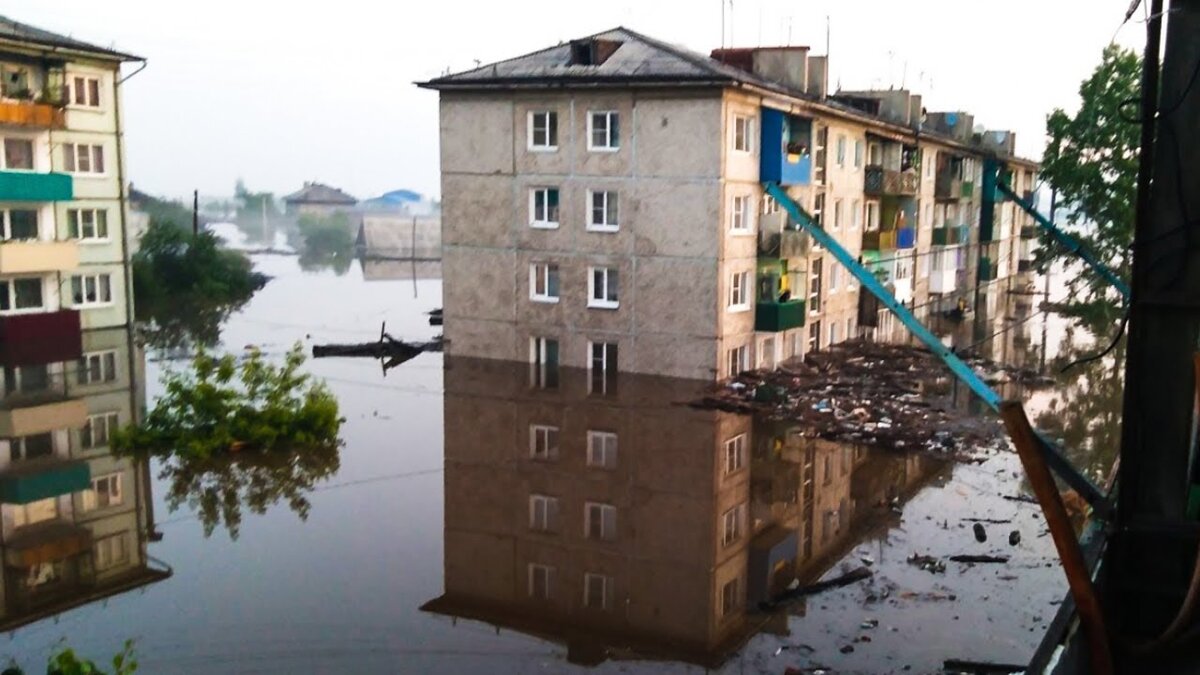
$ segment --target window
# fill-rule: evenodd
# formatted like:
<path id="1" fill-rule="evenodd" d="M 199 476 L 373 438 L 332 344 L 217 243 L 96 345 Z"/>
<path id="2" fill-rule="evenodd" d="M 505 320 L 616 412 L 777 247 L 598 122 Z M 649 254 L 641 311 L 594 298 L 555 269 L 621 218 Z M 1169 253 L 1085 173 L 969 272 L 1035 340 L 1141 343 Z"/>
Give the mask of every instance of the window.
<path id="1" fill-rule="evenodd" d="M 832 264 L 830 267 L 828 286 L 829 293 L 837 292 L 840 281 L 840 272 L 841 266 L 837 264 Z"/>
<path id="2" fill-rule="evenodd" d="M 754 123 L 754 119 L 747 116 L 737 115 L 734 117 L 733 132 L 733 150 L 748 153 L 753 151 Z"/>
<path id="3" fill-rule="evenodd" d="M 765 194 L 763 200 L 763 214 L 771 214 L 778 213 L 781 208 L 779 204 L 775 198 L 769 194 Z"/>
<path id="4" fill-rule="evenodd" d="M 840 168 L 845 166 L 847 138 L 843 135 L 838 135 L 836 143 L 836 165 Z"/>
<path id="5" fill-rule="evenodd" d="M 855 337 L 854 332 L 854 319 L 849 317 L 846 321 L 846 339 L 849 340 L 853 339 Z"/>
<path id="6" fill-rule="evenodd" d="M 39 238 L 38 214 L 37 210 L 21 209 L 8 209 L 0 211 L 0 237 L 4 240 L 35 240 Z"/>
<path id="7" fill-rule="evenodd" d="M 607 111 L 597 112 L 593 111 L 588 116 L 588 149 L 596 151 L 615 151 L 619 149 L 619 117 L 617 111 Z"/>
<path id="8" fill-rule="evenodd" d="M 877 143 L 870 143 L 868 150 L 868 165 L 875 166 L 881 166 L 883 163 L 883 153 L 881 144 Z"/>
<path id="9" fill-rule="evenodd" d="M 8 446 L 10 459 L 14 462 L 27 461 L 44 457 L 51 457 L 54 453 L 54 445 L 53 432 L 43 433 L 11 438 L 6 441 Z"/>
<path id="10" fill-rule="evenodd" d="M 732 348 L 727 352 L 727 376 L 732 377 L 749 370 L 749 360 L 748 347 L 744 345 L 743 346 Z"/>
<path id="11" fill-rule="evenodd" d="M 810 273 L 810 289 L 808 306 L 811 313 L 819 313 L 821 308 L 822 293 L 823 265 L 823 260 L 817 257 L 812 263 Z"/>
<path id="12" fill-rule="evenodd" d="M 588 267 L 589 281 L 589 298 L 587 306 L 593 308 L 615 309 L 619 308 L 619 272 L 616 268 L 598 267 Z"/>
<path id="13" fill-rule="evenodd" d="M 537 494 L 532 494 L 529 499 L 529 529 L 534 531 L 547 532 L 557 532 L 558 518 L 558 498 Z"/>
<path id="14" fill-rule="evenodd" d="M 586 608 L 606 610 L 610 608 L 610 596 L 612 588 L 612 577 L 593 573 L 584 573 L 584 596 L 583 601 Z"/>
<path id="15" fill-rule="evenodd" d="M 78 383 L 82 385 L 104 382 L 111 382 L 117 380 L 116 357 L 116 350 L 104 352 L 84 353 L 78 363 Z"/>
<path id="16" fill-rule="evenodd" d="M 100 81 L 98 77 L 75 76 L 71 80 L 71 86 L 70 99 L 72 104 L 77 106 L 96 107 L 100 107 Z"/>
<path id="17" fill-rule="evenodd" d="M 128 561 L 128 546 L 126 533 L 122 533 L 95 540 L 94 547 L 94 566 L 97 571 L 105 570 Z"/>
<path id="18" fill-rule="evenodd" d="M 874 201 L 868 201 L 866 204 L 866 229 L 869 231 L 877 230 L 879 228 L 880 220 L 879 203 Z"/>
<path id="19" fill-rule="evenodd" d="M 922 153 L 922 162 L 924 167 L 925 178 L 932 178 L 936 159 L 935 151 L 929 150 L 924 150 Z"/>
<path id="20" fill-rule="evenodd" d="M 856 199 L 852 203 L 852 228 L 857 229 L 861 227 L 862 223 L 862 208 L 860 200 Z"/>
<path id="21" fill-rule="evenodd" d="M 825 181 L 825 173 L 827 157 L 826 147 L 828 138 L 828 127 L 821 125 L 814 125 L 815 131 L 815 138 L 813 154 L 813 181 L 815 185 L 824 185 Z"/>
<path id="22" fill-rule="evenodd" d="M 749 295 L 750 273 L 746 271 L 741 272 L 736 272 L 731 275 L 729 294 L 728 311 L 744 311 L 749 310 Z"/>
<path id="23" fill-rule="evenodd" d="M 825 207 L 826 199 L 824 193 L 817 193 L 813 199 L 813 209 L 811 215 L 814 222 L 820 227 L 824 227 L 825 222 L 823 218 L 823 214 Z"/>
<path id="24" fill-rule="evenodd" d="M 0 312 L 10 312 L 14 313 L 26 310 L 39 310 L 43 308 L 43 281 L 39 278 L 11 278 L 0 281 Z"/>
<path id="25" fill-rule="evenodd" d="M 746 504 L 740 504 L 725 512 L 722 517 L 722 545 L 727 546 L 735 542 L 742 537 L 745 524 Z"/>
<path id="26" fill-rule="evenodd" d="M 616 522 L 617 512 L 615 506 L 591 502 L 585 502 L 585 538 L 611 541 L 616 539 Z"/>
<path id="27" fill-rule="evenodd" d="M 617 461 L 618 439 L 617 433 L 589 430 L 587 434 L 587 466 L 592 467 L 610 469 L 615 469 Z"/>
<path id="28" fill-rule="evenodd" d="M 530 341 L 531 385 L 541 388 L 553 388 L 557 386 L 558 382 L 559 352 L 559 343 L 556 339 L 541 337 L 533 337 Z"/>
<path id="29" fill-rule="evenodd" d="M 614 374 L 617 370 L 618 344 L 606 342 L 589 342 L 589 370 L 595 374 Z"/>
<path id="30" fill-rule="evenodd" d="M 739 470 L 745 466 L 746 434 L 740 434 L 724 442 L 724 473 L 729 474 Z"/>
<path id="31" fill-rule="evenodd" d="M 590 213 L 587 229 L 594 231 L 605 231 L 611 232 L 619 230 L 619 194 L 614 191 L 589 191 Z"/>
<path id="32" fill-rule="evenodd" d="M 864 152 L 863 141 L 860 139 L 856 139 L 854 143 L 854 163 L 853 165 L 856 170 L 863 166 Z"/>
<path id="33" fill-rule="evenodd" d="M 71 280 L 73 303 L 76 307 L 98 306 L 107 305 L 112 302 L 111 275 L 107 274 L 96 274 L 94 275 L 81 275 L 73 276 Z"/>
<path id="34" fill-rule="evenodd" d="M 730 226 L 731 231 L 738 233 L 747 233 L 751 232 L 753 228 L 751 220 L 751 198 L 747 195 L 737 195 L 732 198 Z"/>
<path id="35" fill-rule="evenodd" d="M 537 151 L 552 151 L 557 150 L 558 142 L 557 111 L 534 111 L 529 113 L 528 121 L 529 149 Z"/>
<path id="36" fill-rule="evenodd" d="M 59 499 L 51 497 L 22 505 L 9 505 L 13 513 L 13 526 L 20 527 L 57 518 L 59 511 Z"/>
<path id="37" fill-rule="evenodd" d="M 123 504 L 122 477 L 119 472 L 92 479 L 91 488 L 83 493 L 83 511 L 91 511 Z"/>
<path id="38" fill-rule="evenodd" d="M 532 263 L 530 267 L 530 299 L 537 302 L 557 303 L 559 299 L 559 266 L 554 263 Z"/>
<path id="39" fill-rule="evenodd" d="M 559 431 L 558 427 L 543 425 L 530 425 L 530 455 L 533 460 L 555 460 L 559 456 L 558 439 Z"/>
<path id="40" fill-rule="evenodd" d="M 107 211 L 103 209 L 69 209 L 67 213 L 68 227 L 68 237 L 88 241 L 109 241 L 109 233 L 107 221 Z"/>
<path id="41" fill-rule="evenodd" d="M 938 227 L 937 223 L 934 223 L 933 218 L 933 205 L 928 203 L 924 204 L 924 220 L 927 227 Z"/>
<path id="42" fill-rule="evenodd" d="M 32 140 L 19 138 L 4 138 L 4 168 L 10 170 L 34 170 L 34 148 Z"/>
<path id="43" fill-rule="evenodd" d="M 720 610 L 722 618 L 728 616 L 741 607 L 740 578 L 736 577 L 723 585 L 721 595 L 721 605 Z"/>
<path id="44" fill-rule="evenodd" d="M 6 396 L 18 393 L 29 393 L 45 391 L 51 387 L 51 376 L 47 363 L 39 365 L 29 365 L 18 367 L 7 367 L 3 368 L 4 384 L 4 395 Z"/>
<path id="45" fill-rule="evenodd" d="M 839 340 L 838 329 L 839 325 L 831 320 L 829 326 L 829 344 L 831 345 L 836 344 Z"/>
<path id="46" fill-rule="evenodd" d="M 842 199 L 835 199 L 833 203 L 833 210 L 832 229 L 836 230 L 840 228 L 842 223 Z"/>
<path id="47" fill-rule="evenodd" d="M 551 591 L 555 568 L 549 566 L 531 563 L 528 566 L 528 589 L 529 597 L 539 600 L 549 600 L 552 596 Z"/>
<path id="48" fill-rule="evenodd" d="M 112 412 L 89 416 L 80 432 L 81 445 L 83 449 L 93 449 L 107 446 L 111 433 L 119 427 L 119 418 L 117 412 Z"/>
<path id="49" fill-rule="evenodd" d="M 557 188 L 542 187 L 530 189 L 530 223 L 531 227 L 552 229 L 559 226 L 559 192 Z"/>
<path id="50" fill-rule="evenodd" d="M 103 174 L 105 170 L 103 146 L 98 145 L 63 143 L 64 169 L 70 173 L 84 173 Z"/>

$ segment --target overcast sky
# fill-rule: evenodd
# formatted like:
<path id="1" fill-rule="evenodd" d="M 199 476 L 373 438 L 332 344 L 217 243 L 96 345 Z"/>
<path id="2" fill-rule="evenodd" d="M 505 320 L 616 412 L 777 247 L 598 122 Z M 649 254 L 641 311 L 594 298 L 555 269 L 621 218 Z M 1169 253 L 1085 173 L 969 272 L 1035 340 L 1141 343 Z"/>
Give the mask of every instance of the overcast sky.
<path id="1" fill-rule="evenodd" d="M 209 0 L 199 3 L 145 0 L 9 0 L 3 10 L 12 19 L 147 57 L 149 67 L 125 84 L 124 98 L 129 178 L 142 189 L 171 196 L 231 193 L 235 179 L 242 176 L 251 188 L 287 193 L 309 180 L 328 182 L 362 198 L 405 186 L 429 194 L 438 193 L 437 94 L 413 87 L 415 81 L 513 56 L 620 25 L 705 53 L 722 42 L 722 7 L 719 0 L 656 0 L 573 3 L 560 0 L 379 2 L 370 0 L 277 3 L 258 0 Z M 737 46 L 805 44 L 824 54 L 827 15 L 831 25 L 831 85 L 849 89 L 906 85 L 924 95 L 928 110 L 967 110 L 988 128 L 1016 130 L 1020 154 L 1041 157 L 1045 115 L 1055 107 L 1075 108 L 1079 82 L 1091 72 L 1115 32 L 1118 43 L 1141 49 L 1145 27 L 1135 21 L 1116 32 L 1130 0 L 907 0 L 734 0 L 732 11 L 726 2 L 726 43 Z"/>

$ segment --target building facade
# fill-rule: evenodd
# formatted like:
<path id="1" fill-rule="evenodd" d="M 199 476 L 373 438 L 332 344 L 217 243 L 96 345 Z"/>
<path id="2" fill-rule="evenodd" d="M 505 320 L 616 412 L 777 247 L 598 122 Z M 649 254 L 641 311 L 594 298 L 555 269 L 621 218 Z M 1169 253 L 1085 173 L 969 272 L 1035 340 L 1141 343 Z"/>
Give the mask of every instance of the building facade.
<path id="1" fill-rule="evenodd" d="M 448 354 L 710 380 L 781 362 L 850 338 L 904 339 L 899 327 L 830 255 L 812 244 L 763 192 L 764 182 L 776 182 L 922 318 L 949 313 L 960 319 L 1003 291 L 1021 268 L 1020 219 L 1015 214 L 982 231 L 980 185 L 985 161 L 999 162 L 1005 179 L 1032 190 L 1036 166 L 1012 155 L 1012 133 L 977 132 L 970 114 L 924 112 L 920 97 L 905 91 L 827 92 L 827 60 L 801 47 L 715 50 L 708 58 L 622 28 L 420 84 L 440 92 L 445 332 Z"/>

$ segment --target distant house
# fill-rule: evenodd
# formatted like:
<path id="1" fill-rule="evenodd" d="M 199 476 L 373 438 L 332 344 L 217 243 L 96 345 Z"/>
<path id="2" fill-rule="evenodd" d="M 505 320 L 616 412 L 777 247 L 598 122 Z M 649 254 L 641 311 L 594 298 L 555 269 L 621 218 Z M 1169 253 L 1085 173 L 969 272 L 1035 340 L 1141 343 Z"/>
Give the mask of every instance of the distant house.
<path id="1" fill-rule="evenodd" d="M 358 207 L 365 212 L 381 212 L 400 213 L 412 215 L 430 215 L 438 210 L 436 203 L 417 192 L 405 189 L 398 189 L 383 194 L 377 197 L 365 200 Z"/>
<path id="2" fill-rule="evenodd" d="M 302 189 L 283 198 L 286 214 L 296 216 L 305 214 L 326 215 L 338 212 L 354 211 L 359 201 L 352 196 L 336 188 L 316 182 L 305 182 Z"/>

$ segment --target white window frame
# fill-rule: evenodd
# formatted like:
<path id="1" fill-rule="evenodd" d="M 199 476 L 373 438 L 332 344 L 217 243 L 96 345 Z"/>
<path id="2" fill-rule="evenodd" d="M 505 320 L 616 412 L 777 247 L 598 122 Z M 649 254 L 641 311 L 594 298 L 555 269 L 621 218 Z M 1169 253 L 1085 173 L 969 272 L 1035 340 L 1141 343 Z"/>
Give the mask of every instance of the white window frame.
<path id="1" fill-rule="evenodd" d="M 530 110 L 527 115 L 527 149 L 532 152 L 556 152 L 558 148 L 558 123 L 556 110 Z M 540 116 L 545 116 L 545 124 L 546 144 L 535 144 L 535 119 Z M 550 134 L 551 127 L 550 122 L 552 118 L 554 122 L 554 134 L 555 138 L 551 139 Z"/>
<path id="2" fill-rule="evenodd" d="M 753 153 L 754 149 L 754 116 L 735 114 L 732 127 L 732 136 L 731 143 L 733 151 L 748 154 Z M 739 133 L 742 142 L 739 145 Z"/>
<path id="3" fill-rule="evenodd" d="M 104 351 L 84 352 L 77 363 L 79 370 L 77 380 L 80 385 L 89 385 L 116 381 L 119 377 L 117 362 L 117 350 L 105 350 Z M 100 374 L 96 379 L 92 377 L 92 362 L 97 361 Z"/>
<path id="4" fill-rule="evenodd" d="M 856 230 L 861 228 L 863 219 L 863 209 L 861 200 L 855 198 L 852 202 L 852 216 L 851 229 Z"/>
<path id="5" fill-rule="evenodd" d="M 932 178 L 934 174 L 936 159 L 936 151 L 931 149 L 926 149 L 922 151 L 922 160 L 924 164 L 924 172 L 925 178 Z"/>
<path id="6" fill-rule="evenodd" d="M 611 470 L 616 468 L 619 455 L 618 435 L 613 432 L 593 430 L 587 430 L 587 466 L 591 467 Z"/>
<path id="7" fill-rule="evenodd" d="M 599 502 L 585 501 L 584 534 L 585 539 L 605 541 L 614 541 L 617 537 L 617 509 L 613 505 Z M 597 516 L 593 514 L 598 514 L 600 521 L 600 536 L 591 535 L 593 519 Z"/>
<path id="8" fill-rule="evenodd" d="M 109 210 L 100 208 L 73 208 L 67 210 L 68 236 L 82 244 L 104 244 L 112 241 L 107 215 Z M 85 235 L 87 216 L 90 216 L 91 235 Z M 99 233 L 103 228 L 103 236 Z"/>
<path id="9" fill-rule="evenodd" d="M 746 523 L 746 503 L 741 503 L 727 510 L 722 516 L 722 547 L 727 547 L 735 543 L 743 537 L 745 533 Z"/>
<path id="10" fill-rule="evenodd" d="M 3 279 L 7 286 L 9 309 L 0 310 L 0 315 L 7 316 L 12 315 L 42 313 L 47 310 L 47 301 L 46 284 L 42 277 L 16 276 Z M 15 283 L 19 281 L 36 281 L 39 286 L 41 302 L 38 306 L 18 308 L 16 302 L 17 297 Z"/>
<path id="11" fill-rule="evenodd" d="M 840 197 L 833 200 L 833 215 L 831 227 L 832 230 L 838 230 L 841 228 L 842 220 L 842 205 L 843 201 Z"/>
<path id="12" fill-rule="evenodd" d="M 729 370 L 728 377 L 733 377 L 742 372 L 749 370 L 749 349 L 747 345 L 727 349 L 727 361 L 726 366 Z"/>
<path id="13" fill-rule="evenodd" d="M 750 307 L 749 297 L 750 277 L 750 272 L 746 271 L 740 271 L 731 273 L 727 310 L 730 313 L 749 311 Z"/>
<path id="14" fill-rule="evenodd" d="M 529 457 L 536 461 L 555 461 L 559 455 L 559 438 L 560 430 L 557 426 L 537 424 L 530 424 Z"/>
<path id="15" fill-rule="evenodd" d="M 527 567 L 527 581 L 528 597 L 538 600 L 550 600 L 552 596 L 553 577 L 555 572 L 555 567 L 537 563 L 529 563 Z M 534 582 L 538 578 L 537 573 L 541 573 L 541 588 Z"/>
<path id="16" fill-rule="evenodd" d="M 4 170 L 8 171 L 32 173 L 37 171 L 39 165 L 37 156 L 38 150 L 38 144 L 34 139 L 14 134 L 8 134 L 0 138 L 0 161 L 3 165 Z M 3 142 L 11 139 L 30 143 L 30 156 L 33 166 L 29 168 L 9 166 L 7 152 Z"/>
<path id="17" fill-rule="evenodd" d="M 617 191 L 609 190 L 587 190 L 587 220 L 586 230 L 594 232 L 618 232 L 620 227 L 620 196 Z M 602 198 L 603 204 L 600 210 L 603 220 L 596 221 L 597 212 L 596 197 Z M 611 214 L 615 221 L 608 221 Z"/>
<path id="18" fill-rule="evenodd" d="M 877 231 L 880 227 L 880 202 L 869 200 L 865 204 L 865 227 L 866 231 Z"/>
<path id="19" fill-rule="evenodd" d="M 128 532 L 122 532 L 94 540 L 93 546 L 94 556 L 94 570 L 103 571 L 119 565 L 129 561 L 129 541 Z M 120 547 L 115 546 L 114 542 L 120 542 Z"/>
<path id="20" fill-rule="evenodd" d="M 725 441 L 723 445 L 723 474 L 728 475 L 734 473 L 746 467 L 746 449 L 747 435 L 743 433 L 735 436 Z"/>
<path id="21" fill-rule="evenodd" d="M 615 360 L 619 357 L 619 350 L 618 343 L 614 342 L 588 340 L 587 345 L 588 351 L 586 355 L 589 373 L 597 372 L 603 374 L 617 371 Z M 597 359 L 597 348 L 599 348 L 599 364 L 596 363 Z M 613 365 L 609 363 L 610 357 L 614 361 Z"/>
<path id="22" fill-rule="evenodd" d="M 615 110 L 588 111 L 587 124 L 587 149 L 592 152 L 617 152 L 620 148 L 620 132 L 619 113 Z M 594 134 L 596 130 L 595 124 L 599 116 L 606 120 L 604 132 L 605 138 L 605 145 L 594 144 L 595 138 Z M 617 132 L 614 138 L 613 129 L 614 120 L 616 122 Z"/>
<path id="23" fill-rule="evenodd" d="M 735 577 L 722 585 L 721 595 L 720 616 L 722 619 L 732 615 L 735 611 L 741 607 L 740 597 L 740 577 Z"/>
<path id="24" fill-rule="evenodd" d="M 853 316 L 846 319 L 846 339 L 849 340 L 853 339 L 854 335 L 854 320 Z"/>
<path id="25" fill-rule="evenodd" d="M 589 572 L 585 572 L 584 576 L 583 591 L 583 607 L 590 609 L 606 610 L 610 609 L 609 602 L 609 597 L 613 580 L 611 576 Z M 599 582 L 600 598 L 599 605 L 593 602 L 591 596 L 592 586 L 594 582 Z"/>
<path id="26" fill-rule="evenodd" d="M 734 195 L 731 199 L 730 222 L 730 233 L 737 235 L 752 235 L 754 232 L 752 196 L 748 195 Z"/>
<path id="27" fill-rule="evenodd" d="M 0 240 L 7 241 L 36 241 L 41 240 L 42 234 L 42 222 L 40 210 L 31 208 L 19 208 L 10 206 L 0 209 Z M 35 214 L 36 233 L 32 239 L 14 239 L 12 235 L 12 212 L 30 212 Z"/>
<path id="28" fill-rule="evenodd" d="M 68 95 L 68 107 L 73 109 L 90 110 L 99 110 L 103 108 L 104 91 L 103 78 L 97 75 L 91 75 L 79 73 L 67 73 Z M 84 88 L 84 102 L 80 103 L 76 100 L 79 93 L 77 86 L 78 80 L 83 80 Z M 93 103 L 91 95 L 90 82 L 96 82 L 96 96 Z"/>
<path id="29" fill-rule="evenodd" d="M 856 171 L 862 168 L 864 160 L 864 143 L 862 139 L 854 139 L 854 146 L 853 169 Z"/>
<path id="30" fill-rule="evenodd" d="M 114 298 L 112 274 L 108 273 L 95 273 L 93 274 L 76 274 L 71 276 L 71 306 L 76 308 L 87 309 L 110 307 L 114 305 Z M 76 299 L 75 292 L 76 280 L 79 284 L 83 300 Z M 88 293 L 89 281 L 96 300 L 88 300 Z M 107 287 L 108 293 L 108 299 L 101 299 L 101 291 Z M 101 283 L 102 279 L 106 279 L 106 283 Z"/>
<path id="31" fill-rule="evenodd" d="M 556 229 L 560 226 L 561 210 L 561 192 L 558 187 L 546 186 L 532 187 L 529 192 L 529 226 L 538 229 Z M 550 213 L 549 197 L 551 192 L 555 192 L 559 203 L 554 207 L 557 212 L 553 214 Z M 539 199 L 541 200 L 545 218 L 538 219 Z M 550 220 L 551 215 L 555 216 L 554 220 Z"/>
<path id="32" fill-rule="evenodd" d="M 828 343 L 831 345 L 835 344 L 839 342 L 838 330 L 839 326 L 838 322 L 830 320 L 828 328 Z"/>
<path id="33" fill-rule="evenodd" d="M 612 267 L 589 266 L 587 269 L 588 273 L 588 296 L 587 307 L 599 309 L 618 309 L 620 294 L 620 274 L 618 268 Z M 616 299 L 609 298 L 609 278 L 615 273 L 615 281 Z M 598 288 L 596 284 L 596 273 L 602 273 L 604 280 L 602 286 Z M 597 297 L 597 293 L 601 291 L 603 297 Z"/>
<path id="34" fill-rule="evenodd" d="M 115 472 L 96 477 L 92 479 L 90 488 L 84 491 L 82 495 L 83 511 L 88 512 L 120 506 L 124 504 L 124 498 L 122 472 Z M 98 488 L 102 483 L 107 484 L 108 503 L 100 505 L 98 497 L 99 492 Z"/>
<path id="35" fill-rule="evenodd" d="M 839 134 L 836 140 L 835 153 L 835 160 L 837 168 L 845 168 L 846 163 L 847 137 L 843 134 Z"/>
<path id="36" fill-rule="evenodd" d="M 107 177 L 109 164 L 106 158 L 103 144 L 69 143 L 62 143 L 64 172 L 83 177 Z M 85 158 L 87 163 L 87 170 L 82 170 Z M 102 165 L 102 170 L 96 171 L 97 165 Z"/>
<path id="37" fill-rule="evenodd" d="M 540 494 L 530 494 L 529 499 L 529 507 L 528 530 L 538 532 L 551 533 L 556 531 L 554 520 L 559 505 L 557 497 Z"/>
<path id="38" fill-rule="evenodd" d="M 550 294 L 550 284 L 551 272 L 558 280 L 558 290 L 561 294 L 561 270 L 557 263 L 541 262 L 530 263 L 530 283 L 529 296 L 531 301 L 542 303 L 555 304 L 559 302 L 560 296 Z M 539 292 L 539 285 L 544 287 L 544 292 Z"/>
<path id="39" fill-rule="evenodd" d="M 827 287 L 828 293 L 832 294 L 838 291 L 840 280 L 840 264 L 835 259 L 832 264 L 829 265 L 829 271 L 827 283 Z"/>
<path id="40" fill-rule="evenodd" d="M 781 209 L 781 208 L 777 200 L 770 194 L 764 194 L 762 212 L 765 214 L 771 214 L 778 213 Z"/>
<path id="41" fill-rule="evenodd" d="M 80 443 L 81 449 L 86 450 L 100 449 L 108 446 L 112 432 L 119 428 L 119 412 L 108 412 L 89 415 L 80 431 Z"/>

